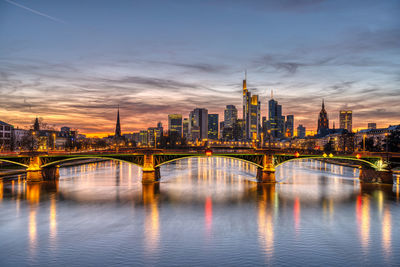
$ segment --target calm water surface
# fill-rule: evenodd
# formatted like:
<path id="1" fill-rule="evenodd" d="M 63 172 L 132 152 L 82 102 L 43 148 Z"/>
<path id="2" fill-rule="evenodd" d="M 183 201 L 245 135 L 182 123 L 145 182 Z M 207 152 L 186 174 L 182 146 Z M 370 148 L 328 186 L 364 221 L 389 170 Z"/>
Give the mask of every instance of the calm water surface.
<path id="1" fill-rule="evenodd" d="M 160 184 L 141 186 L 141 168 L 126 163 L 104 162 L 60 169 L 60 181 L 51 183 L 26 183 L 22 177 L 16 177 L 10 181 L 0 181 L 0 266 L 48 265 L 75 266 L 145 265 L 150 266 L 214 266 L 218 265 L 241 266 L 270 265 L 299 266 L 371 266 L 400 264 L 400 202 L 398 186 L 366 186 L 358 183 L 358 170 L 313 161 L 293 162 L 286 163 L 277 169 L 277 178 L 281 183 L 274 185 L 258 185 L 255 181 L 256 168 L 234 159 L 212 158 L 194 158 L 174 162 L 161 168 L 162 179 Z"/>

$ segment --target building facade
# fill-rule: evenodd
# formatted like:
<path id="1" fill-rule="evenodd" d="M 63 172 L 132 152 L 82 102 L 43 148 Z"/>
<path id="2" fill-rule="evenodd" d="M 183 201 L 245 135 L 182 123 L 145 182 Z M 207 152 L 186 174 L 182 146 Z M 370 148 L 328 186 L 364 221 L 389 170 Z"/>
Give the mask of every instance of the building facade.
<path id="1" fill-rule="evenodd" d="M 322 102 L 322 106 L 321 110 L 319 114 L 318 121 L 317 134 L 323 136 L 328 134 L 329 132 L 329 121 L 327 113 L 325 109 L 324 103 L 324 99 Z"/>
<path id="2" fill-rule="evenodd" d="M 218 114 L 208 114 L 208 139 L 214 140 L 218 140 L 218 130 L 219 118 Z"/>
<path id="3" fill-rule="evenodd" d="M 342 129 L 346 129 L 350 134 L 352 131 L 352 111 L 350 110 L 341 110 L 339 113 L 340 128 Z"/>
<path id="4" fill-rule="evenodd" d="M 189 115 L 189 130 L 190 136 L 192 141 L 201 141 L 208 138 L 208 110 L 203 108 L 195 108 Z"/>
<path id="5" fill-rule="evenodd" d="M 172 114 L 168 115 L 168 135 L 176 135 L 181 137 L 182 135 L 182 115 L 180 114 Z"/>

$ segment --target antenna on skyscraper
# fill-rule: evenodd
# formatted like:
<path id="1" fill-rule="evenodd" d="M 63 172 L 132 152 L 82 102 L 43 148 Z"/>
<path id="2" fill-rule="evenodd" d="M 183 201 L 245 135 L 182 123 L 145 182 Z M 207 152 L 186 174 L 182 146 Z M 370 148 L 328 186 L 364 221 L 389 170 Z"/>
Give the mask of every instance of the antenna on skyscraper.
<path id="1" fill-rule="evenodd" d="M 271 89 L 271 99 L 273 99 L 273 89 Z"/>
<path id="2" fill-rule="evenodd" d="M 245 79 L 247 82 L 247 69 L 245 69 Z"/>

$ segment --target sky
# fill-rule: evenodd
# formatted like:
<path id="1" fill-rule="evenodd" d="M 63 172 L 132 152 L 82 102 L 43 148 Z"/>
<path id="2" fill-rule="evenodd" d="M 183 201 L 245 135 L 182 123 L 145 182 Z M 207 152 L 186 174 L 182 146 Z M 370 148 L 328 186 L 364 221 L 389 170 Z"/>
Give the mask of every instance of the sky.
<path id="1" fill-rule="evenodd" d="M 295 127 L 301 123 L 309 130 L 315 130 L 323 98 L 330 121 L 339 125 L 339 109 L 353 109 L 353 128 L 366 128 L 368 122 L 376 122 L 380 128 L 400 123 L 400 1 L 378 1 L 372 0 L 352 1 L 292 0 L 271 1 L 265 0 L 163 0 L 159 1 L 101 0 L 0 0 L 0 120 L 21 128 L 28 127 L 37 116 L 56 128 L 68 126 L 87 134 L 96 135 L 112 133 L 115 128 L 117 107 L 120 106 L 122 133 L 128 133 L 154 126 L 159 120 L 167 127 L 167 114 L 178 113 L 186 117 L 193 108 L 207 108 L 210 113 L 217 113 L 221 116 L 226 105 L 236 105 L 241 118 L 242 110 L 242 80 L 247 69 L 247 84 L 251 92 L 260 96 L 262 116 L 267 116 L 267 102 L 273 89 L 275 99 L 282 105 L 283 115 L 295 115 Z"/>

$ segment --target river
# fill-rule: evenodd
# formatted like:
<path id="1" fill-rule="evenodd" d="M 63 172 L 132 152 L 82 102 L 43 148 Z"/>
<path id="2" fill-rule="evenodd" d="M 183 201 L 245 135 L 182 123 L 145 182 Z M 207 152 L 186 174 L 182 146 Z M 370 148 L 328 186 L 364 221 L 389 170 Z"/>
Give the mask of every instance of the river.
<path id="1" fill-rule="evenodd" d="M 60 168 L 60 180 L 55 182 L 27 183 L 22 175 L 0 181 L 0 266 L 22 266 L 26 265 L 47 266 L 105 266 L 122 265 L 169 266 L 263 266 L 267 265 L 292 266 L 362 266 L 395 265 L 400 263 L 400 202 L 398 185 L 381 186 L 363 185 L 358 182 L 358 169 L 314 161 L 288 162 L 277 168 L 276 177 L 280 182 L 275 185 L 262 185 L 255 182 L 256 167 L 234 159 L 218 158 L 192 158 L 173 162 L 161 167 L 161 183 L 149 185 L 141 185 L 141 169 L 134 165 L 110 161 Z"/>

